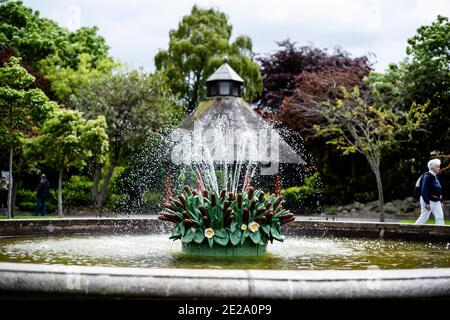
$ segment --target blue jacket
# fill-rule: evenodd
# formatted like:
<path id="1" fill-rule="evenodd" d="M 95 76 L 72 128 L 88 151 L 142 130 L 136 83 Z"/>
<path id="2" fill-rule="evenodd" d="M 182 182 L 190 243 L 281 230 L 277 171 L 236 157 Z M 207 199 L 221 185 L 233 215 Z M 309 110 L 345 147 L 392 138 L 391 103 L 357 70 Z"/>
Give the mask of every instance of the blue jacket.
<path id="1" fill-rule="evenodd" d="M 423 175 L 423 176 L 421 188 L 421 195 L 425 203 L 429 205 L 430 201 L 442 201 L 442 187 L 438 178 L 438 177 L 428 172 Z"/>

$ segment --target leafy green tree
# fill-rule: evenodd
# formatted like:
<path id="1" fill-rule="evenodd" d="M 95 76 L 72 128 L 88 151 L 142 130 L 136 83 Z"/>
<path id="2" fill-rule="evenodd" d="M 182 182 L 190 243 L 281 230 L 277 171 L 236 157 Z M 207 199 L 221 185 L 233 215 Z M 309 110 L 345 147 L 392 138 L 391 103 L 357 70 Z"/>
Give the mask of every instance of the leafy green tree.
<path id="1" fill-rule="evenodd" d="M 95 27 L 89 28 L 83 27 L 73 32 L 61 27 L 56 23 L 49 19 L 40 17 L 39 12 L 25 6 L 22 1 L 0 0 L 0 43 L 16 49 L 19 56 L 28 63 L 36 67 L 40 61 L 50 56 L 57 54 L 61 58 L 62 64 L 59 66 L 69 66 L 75 69 L 79 62 L 79 55 L 83 53 L 87 53 L 93 56 L 95 61 L 107 57 L 108 47 L 102 37 L 97 34 L 98 29 Z"/>
<path id="2" fill-rule="evenodd" d="M 384 73 L 372 72 L 366 77 L 366 83 L 375 97 L 384 104 L 389 106 L 397 110 L 403 110 L 408 109 L 410 105 L 406 106 L 405 96 L 408 94 L 408 90 L 406 80 L 406 74 L 409 67 L 408 61 L 406 59 L 398 64 L 390 64 Z"/>
<path id="3" fill-rule="evenodd" d="M 405 85 L 407 88 L 406 107 L 412 102 L 423 103 L 429 101 L 433 112 L 427 124 L 432 135 L 428 138 L 430 142 L 430 150 L 439 150 L 446 153 L 450 148 L 450 133 L 448 129 L 450 125 L 450 114 L 449 110 L 450 98 L 450 23 L 448 17 L 440 16 L 430 25 L 418 27 L 417 34 L 408 40 L 407 52 L 410 62 L 405 78 Z"/>
<path id="4" fill-rule="evenodd" d="M 41 90 L 31 87 L 34 82 L 35 78 L 26 71 L 20 64 L 20 59 L 13 57 L 0 70 L 0 144 L 9 149 L 9 182 L 8 205 L 8 216 L 11 217 L 12 212 L 11 207 L 12 201 L 13 179 L 13 158 L 14 150 L 20 147 L 22 143 L 21 139 L 35 133 L 38 127 L 42 125 L 48 115 L 57 107 L 55 103 L 51 102 Z"/>
<path id="5" fill-rule="evenodd" d="M 407 112 L 396 111 L 388 107 L 378 104 L 376 100 L 372 99 L 369 93 L 360 94 L 359 89 L 356 85 L 353 91 L 349 92 L 342 86 L 343 98 L 332 102 L 328 101 L 315 107 L 317 112 L 325 118 L 326 122 L 314 126 L 319 135 L 327 137 L 327 143 L 334 145 L 345 155 L 358 152 L 366 158 L 376 179 L 378 192 L 380 216 L 380 221 L 384 222 L 384 199 L 383 186 L 380 171 L 380 166 L 383 150 L 394 146 L 404 140 L 411 140 L 413 132 L 421 126 L 428 116 L 426 112 L 427 104 L 421 105 L 413 104 Z"/>
<path id="6" fill-rule="evenodd" d="M 0 0 L 0 21 L 3 21 L 0 25 L 0 42 L 5 45 L 15 48 L 20 56 L 26 61 L 34 66 L 37 66 L 37 62 L 56 52 L 57 48 L 57 43 L 62 43 L 67 32 L 61 28 L 51 20 L 39 17 L 39 12 L 34 12 L 31 8 L 25 7 L 21 1 Z"/>
<path id="7" fill-rule="evenodd" d="M 20 1 L 0 0 L 0 43 L 4 46 L 13 48 L 18 56 L 22 58 L 24 62 L 36 69 L 50 81 L 52 89 L 56 91 L 58 100 L 63 101 L 67 93 L 70 94 L 73 86 L 83 82 L 87 72 L 97 69 L 101 72 L 105 72 L 105 66 L 113 62 L 108 55 L 108 48 L 103 37 L 99 36 L 97 27 L 83 27 L 73 32 L 61 27 L 52 20 L 40 17 L 39 12 L 27 7 Z M 76 79 L 71 71 L 79 71 L 80 79 Z"/>
<path id="8" fill-rule="evenodd" d="M 412 142 L 400 146 L 385 153 L 383 161 L 386 169 L 385 176 L 389 177 L 388 181 L 392 181 L 390 191 L 399 194 L 411 193 L 409 189 L 404 190 L 396 181 L 400 179 L 404 180 L 406 185 L 413 183 L 413 179 L 426 169 L 425 165 L 433 154 L 446 154 L 450 147 L 450 115 L 449 111 L 450 99 L 450 63 L 450 24 L 447 17 L 438 16 L 436 20 L 429 25 L 419 27 L 415 35 L 408 40 L 407 58 L 397 64 L 391 64 L 384 73 L 371 73 L 368 78 L 371 91 L 383 104 L 388 105 L 396 110 L 407 111 L 414 102 L 421 104 L 428 102 L 430 116 L 423 124 L 420 131 L 413 134 Z M 445 190 L 449 179 L 443 177 L 449 173 L 443 171 L 442 182 Z"/>
<path id="9" fill-rule="evenodd" d="M 61 217 L 63 213 L 62 200 L 62 190 L 63 172 L 72 168 L 81 169 L 90 162 L 103 163 L 108 149 L 108 138 L 105 131 L 106 127 L 106 121 L 104 117 L 100 116 L 93 120 L 85 120 L 79 111 L 64 109 L 60 109 L 53 114 L 44 124 L 42 129 L 39 135 L 28 140 L 25 146 L 25 152 L 28 157 L 35 160 L 38 163 L 42 163 L 54 167 L 58 173 L 58 213 Z"/>
<path id="10" fill-rule="evenodd" d="M 177 94 L 188 111 L 193 110 L 206 95 L 206 80 L 223 62 L 224 55 L 229 56 L 228 63 L 245 81 L 245 90 L 244 97 L 249 101 L 254 99 L 260 95 L 262 88 L 262 82 L 259 67 L 253 58 L 252 41 L 248 36 L 238 36 L 234 42 L 230 43 L 232 28 L 225 13 L 212 9 L 204 9 L 194 6 L 190 14 L 183 17 L 177 29 L 169 31 L 169 48 L 165 50 L 160 50 L 155 57 L 155 63 L 157 70 L 164 70 L 170 80 L 169 85 L 173 92 Z"/>
<path id="11" fill-rule="evenodd" d="M 46 79 L 50 81 L 52 89 L 58 100 L 66 103 L 70 96 L 76 92 L 79 89 L 87 86 L 90 79 L 102 77 L 110 74 L 114 68 L 118 66 L 111 58 L 103 58 L 94 63 L 93 57 L 89 54 L 81 53 L 78 58 L 80 62 L 74 70 L 71 66 L 61 67 L 57 67 L 63 64 L 61 59 L 57 54 L 46 59 L 41 62 L 41 71 L 46 75 Z"/>
<path id="12" fill-rule="evenodd" d="M 167 84 L 167 80 L 163 74 L 147 74 L 137 70 L 130 71 L 120 70 L 111 75 L 96 79 L 92 79 L 87 87 L 83 88 L 70 97 L 70 106 L 81 111 L 90 118 L 104 115 L 108 124 L 107 131 L 109 139 L 109 165 L 102 178 L 102 165 L 97 165 L 94 171 L 92 194 L 93 202 L 98 206 L 102 206 L 106 199 L 107 191 L 114 169 L 126 153 L 125 151 L 133 146 L 139 145 L 151 137 L 153 133 L 165 126 L 177 123 L 181 110 L 176 104 Z"/>

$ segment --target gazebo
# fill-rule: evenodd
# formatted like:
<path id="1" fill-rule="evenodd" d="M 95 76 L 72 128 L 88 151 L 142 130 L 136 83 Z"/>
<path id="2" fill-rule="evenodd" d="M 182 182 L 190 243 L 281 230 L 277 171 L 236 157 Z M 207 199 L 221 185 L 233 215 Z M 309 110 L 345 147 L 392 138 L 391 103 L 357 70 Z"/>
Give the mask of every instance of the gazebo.
<path id="1" fill-rule="evenodd" d="M 227 161 L 237 161 L 247 160 L 260 163 L 270 163 L 278 168 L 278 164 L 285 163 L 305 164 L 305 162 L 288 144 L 271 125 L 266 122 L 242 97 L 244 80 L 234 71 L 225 58 L 223 64 L 206 80 L 207 92 L 207 97 L 183 120 L 178 129 L 188 134 L 194 134 L 199 127 L 205 132 L 216 130 L 219 122 L 226 125 L 227 132 L 238 132 L 237 136 L 226 144 L 222 146 L 228 155 L 234 155 Z M 261 149 L 244 155 L 244 160 L 237 150 L 241 147 L 242 140 L 247 133 L 254 134 L 259 144 L 268 145 L 267 141 L 262 141 L 260 133 L 265 133 L 270 131 L 270 139 L 273 143 L 269 156 L 265 151 L 261 152 Z M 281 180 L 277 170 L 273 174 L 275 178 L 275 193 L 281 192 Z M 207 143 L 203 143 L 202 148 L 213 147 Z M 192 152 L 188 151 L 184 153 L 188 159 Z M 219 163 L 221 159 L 214 159 L 215 162 Z"/>

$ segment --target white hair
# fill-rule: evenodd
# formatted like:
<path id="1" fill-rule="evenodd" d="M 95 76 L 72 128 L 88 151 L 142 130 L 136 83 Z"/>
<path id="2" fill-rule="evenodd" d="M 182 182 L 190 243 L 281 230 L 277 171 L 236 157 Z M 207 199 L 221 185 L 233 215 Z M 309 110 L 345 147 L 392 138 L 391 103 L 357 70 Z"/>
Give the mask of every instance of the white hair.
<path id="1" fill-rule="evenodd" d="M 430 170 L 434 168 L 440 167 L 441 163 L 442 162 L 438 159 L 433 159 L 429 161 L 427 165 Z"/>

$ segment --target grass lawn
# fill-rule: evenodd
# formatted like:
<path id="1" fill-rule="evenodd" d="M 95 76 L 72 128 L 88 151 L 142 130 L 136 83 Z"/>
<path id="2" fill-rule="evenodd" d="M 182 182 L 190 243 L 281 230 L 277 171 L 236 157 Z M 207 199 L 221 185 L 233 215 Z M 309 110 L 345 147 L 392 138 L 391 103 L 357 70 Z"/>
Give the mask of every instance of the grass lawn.
<path id="1" fill-rule="evenodd" d="M 403 223 L 405 223 L 414 224 L 416 220 L 401 220 L 398 222 Z M 431 220 L 428 220 L 426 224 L 435 224 L 435 221 L 430 219 Z M 445 221 L 446 226 L 447 225 L 450 225 L 450 221 Z"/>
<path id="2" fill-rule="evenodd" d="M 16 213 L 14 217 L 11 219 L 58 219 L 58 216 L 53 215 L 41 216 L 33 216 L 32 213 Z M 7 217 L 3 214 L 0 215 L 0 220 L 5 219 L 7 219 Z"/>

